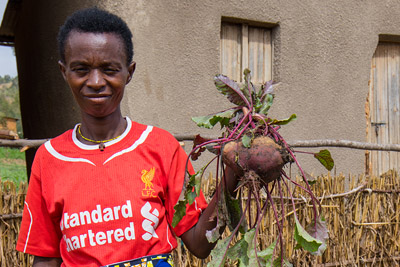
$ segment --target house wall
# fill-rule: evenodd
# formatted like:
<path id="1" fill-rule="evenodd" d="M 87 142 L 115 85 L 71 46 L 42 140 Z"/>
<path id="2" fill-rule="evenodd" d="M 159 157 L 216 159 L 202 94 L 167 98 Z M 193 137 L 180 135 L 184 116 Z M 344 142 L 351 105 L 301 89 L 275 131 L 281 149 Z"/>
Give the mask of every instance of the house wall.
<path id="1" fill-rule="evenodd" d="M 15 30 L 15 51 L 17 62 L 20 96 L 21 113 L 24 137 L 30 139 L 38 139 L 55 137 L 73 126 L 78 121 L 80 116 L 78 107 L 74 102 L 71 92 L 64 82 L 58 67 L 58 57 L 56 37 L 59 29 L 66 17 L 80 6 L 89 6 L 96 1 L 83 1 L 75 0 L 61 1 L 27 0 L 22 2 L 18 14 L 19 18 Z M 30 149 L 26 151 L 27 170 L 29 175 L 31 165 L 36 149 Z"/>
<path id="2" fill-rule="evenodd" d="M 366 137 L 365 103 L 367 96 L 372 56 L 378 43 L 380 34 L 400 36 L 400 4 L 395 0 L 380 1 L 376 0 L 333 1 L 323 0 L 292 1 L 254 0 L 208 0 L 198 1 L 146 0 L 104 1 L 69 1 L 64 3 L 42 0 L 28 0 L 23 2 L 22 14 L 16 34 L 16 52 L 20 77 L 22 112 L 25 136 L 31 138 L 51 137 L 72 126 L 79 118 L 70 93 L 64 84 L 58 70 L 55 36 L 58 28 L 67 14 L 76 9 L 97 2 L 98 6 L 120 15 L 130 26 L 134 36 L 136 71 L 133 79 L 126 89 L 122 111 L 136 121 L 162 127 L 173 133 L 199 133 L 217 136 L 218 130 L 205 130 L 197 128 L 189 117 L 209 114 L 229 107 L 229 102 L 217 93 L 212 79 L 219 71 L 219 48 L 221 17 L 227 17 L 254 21 L 268 25 L 276 25 L 273 29 L 274 54 L 273 59 L 273 79 L 282 83 L 276 91 L 276 99 L 270 115 L 277 118 L 285 118 L 296 112 L 298 119 L 281 129 L 281 133 L 287 140 L 344 139 L 364 142 Z M 365 164 L 364 150 L 331 149 L 336 165 L 335 172 L 359 174 L 364 172 Z M 308 172 L 318 174 L 326 172 L 312 158 L 300 155 L 300 159 Z"/>

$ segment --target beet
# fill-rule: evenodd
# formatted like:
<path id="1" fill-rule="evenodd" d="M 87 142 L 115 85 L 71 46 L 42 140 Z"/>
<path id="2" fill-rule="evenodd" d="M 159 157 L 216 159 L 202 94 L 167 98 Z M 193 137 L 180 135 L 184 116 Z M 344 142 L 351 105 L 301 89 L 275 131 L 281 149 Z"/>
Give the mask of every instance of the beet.
<path id="1" fill-rule="evenodd" d="M 267 183 L 272 181 L 280 177 L 281 171 L 286 162 L 287 154 L 286 150 L 282 149 L 282 147 L 276 143 L 270 138 L 266 136 L 260 136 L 253 139 L 249 148 L 245 147 L 240 140 L 230 142 L 224 145 L 222 156 L 223 162 L 228 166 L 234 170 L 234 172 L 242 176 L 247 172 L 251 171 L 255 173 Z"/>
<path id="2" fill-rule="evenodd" d="M 317 205 L 322 209 L 318 200 L 313 194 L 304 172 L 290 147 L 278 132 L 282 125 L 286 125 L 297 118 L 296 113 L 283 120 L 270 118 L 268 114 L 274 99 L 274 89 L 277 85 L 272 81 L 268 81 L 260 87 L 252 83 L 249 69 L 244 69 L 244 83 L 238 83 L 223 75 L 215 75 L 214 82 L 219 92 L 227 97 L 234 107 L 206 116 L 193 117 L 192 119 L 198 126 L 210 129 L 219 123 L 224 131 L 220 137 L 215 139 L 206 139 L 196 136 L 192 151 L 189 155 L 194 161 L 206 148 L 217 155 L 195 175 L 190 175 L 185 192 L 184 200 L 179 200 L 176 206 L 172 226 L 176 226 L 186 213 L 186 206 L 193 201 L 193 193 L 198 194 L 198 185 L 211 161 L 218 160 L 215 178 L 216 182 L 215 187 L 222 189 L 215 196 L 217 206 L 210 220 L 216 220 L 216 228 L 205 232 L 209 242 L 215 243 L 221 236 L 224 227 L 228 224 L 230 231 L 229 236 L 219 241 L 214 249 L 215 255 L 209 263 L 213 266 L 224 266 L 226 255 L 232 253 L 241 265 L 245 264 L 237 249 L 238 245 L 252 246 L 254 251 L 246 258 L 246 262 L 257 263 L 250 265 L 265 266 L 265 261 L 259 255 L 262 246 L 257 244 L 262 236 L 260 231 L 264 219 L 269 221 L 272 213 L 266 210 L 270 204 L 276 224 L 270 232 L 279 234 L 274 244 L 270 245 L 266 250 L 274 250 L 267 261 L 274 265 L 290 265 L 284 255 L 285 248 L 283 230 L 284 220 L 287 216 L 286 209 L 289 202 L 283 201 L 283 197 L 287 193 L 291 199 L 293 215 L 296 223 L 295 236 L 298 245 L 317 255 L 321 255 L 326 244 L 326 238 L 319 240 L 314 236 L 328 236 L 327 231 L 318 214 Z M 314 218 L 312 239 L 305 229 L 301 227 L 296 211 L 298 209 L 287 181 L 289 181 L 309 194 L 314 213 Z M 287 174 L 282 169 L 287 162 L 293 162 L 298 167 L 306 186 L 297 183 Z M 304 152 L 313 155 L 331 171 L 333 165 L 333 160 L 330 156 L 329 151 L 322 150 L 318 153 Z M 224 172 L 218 167 L 221 161 L 236 174 L 236 178 L 230 172 Z M 280 197 L 280 210 L 273 198 Z M 234 195 L 230 191 L 236 182 L 238 183 Z M 315 253 L 316 241 L 320 241 L 318 252 Z M 237 236 L 240 231 L 243 235 Z M 245 202 L 243 197 L 248 198 Z M 232 244 L 234 239 L 236 244 Z"/>

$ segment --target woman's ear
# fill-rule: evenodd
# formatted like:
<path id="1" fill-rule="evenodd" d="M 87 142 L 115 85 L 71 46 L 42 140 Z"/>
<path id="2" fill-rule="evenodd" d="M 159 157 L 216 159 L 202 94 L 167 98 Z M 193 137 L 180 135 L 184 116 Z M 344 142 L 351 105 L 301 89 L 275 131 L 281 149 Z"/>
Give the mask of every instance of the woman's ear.
<path id="1" fill-rule="evenodd" d="M 66 68 L 64 64 L 60 59 L 58 62 L 58 63 L 61 73 L 65 81 L 67 80 L 66 77 Z"/>
<path id="2" fill-rule="evenodd" d="M 126 81 L 126 84 L 128 84 L 133 76 L 133 74 L 135 71 L 136 66 L 136 62 L 132 61 L 132 62 L 128 67 L 128 72 L 129 74 Z"/>

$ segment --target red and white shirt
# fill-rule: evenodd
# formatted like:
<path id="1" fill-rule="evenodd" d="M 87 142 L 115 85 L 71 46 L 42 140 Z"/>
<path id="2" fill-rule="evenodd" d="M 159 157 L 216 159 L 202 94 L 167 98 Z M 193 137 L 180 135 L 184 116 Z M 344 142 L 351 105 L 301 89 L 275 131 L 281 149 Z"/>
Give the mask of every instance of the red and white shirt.
<path id="1" fill-rule="evenodd" d="M 162 129 L 133 122 L 127 117 L 127 130 L 118 138 L 105 144 L 105 151 L 100 151 L 98 145 L 85 145 L 76 138 L 76 127 L 42 145 L 37 152 L 34 162 L 24 209 L 17 250 L 37 256 L 48 257 L 62 257 L 64 266 L 99 266 L 150 255 L 171 252 L 177 245 L 175 235 L 179 236 L 195 225 L 201 212 L 207 205 L 203 194 L 187 209 L 187 213 L 180 223 L 173 230 L 170 225 L 174 212 L 174 206 L 177 202 L 183 187 L 187 155 L 172 135 Z"/>

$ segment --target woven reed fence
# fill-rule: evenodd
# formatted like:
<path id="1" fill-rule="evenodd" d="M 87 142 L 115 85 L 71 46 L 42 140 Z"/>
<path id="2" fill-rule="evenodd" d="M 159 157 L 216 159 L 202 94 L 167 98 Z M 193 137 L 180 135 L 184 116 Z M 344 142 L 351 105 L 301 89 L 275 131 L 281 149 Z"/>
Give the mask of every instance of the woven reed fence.
<path id="1" fill-rule="evenodd" d="M 293 240 L 294 222 L 292 208 L 288 199 L 285 199 L 285 222 L 283 234 L 285 245 L 286 257 L 296 266 L 400 266 L 400 180 L 396 172 L 389 172 L 379 177 L 352 176 L 348 177 L 342 176 L 332 177 L 328 175 L 318 178 L 312 189 L 316 196 L 320 198 L 323 213 L 328 225 L 329 233 L 328 247 L 323 256 L 314 256 L 301 250 L 295 250 L 295 241 Z M 25 183 L 20 185 L 18 191 L 12 182 L 1 182 L 0 193 L 0 266 L 31 266 L 33 258 L 15 251 L 15 244 L 18 234 L 26 187 Z M 305 194 L 296 188 L 294 194 L 297 214 L 303 226 L 308 225 L 312 218 L 312 206 Z M 277 235 L 277 229 L 273 215 L 272 210 L 268 210 L 268 219 L 263 222 L 259 243 L 263 249 L 273 242 Z M 193 266 L 205 266 L 209 259 L 199 260 L 188 253 L 180 243 L 175 253 L 176 266 L 180 267 Z M 204 188 L 205 194 L 211 194 L 213 188 L 212 177 L 206 181 Z M 234 262 L 230 262 L 229 265 L 236 266 Z"/>
<path id="2" fill-rule="evenodd" d="M 27 187 L 27 183 L 21 183 L 18 188 L 12 181 L 2 181 L 0 180 L 0 266 L 3 267 L 19 266 L 21 267 L 32 266 L 33 257 L 16 251 L 15 247 L 19 232 L 22 214 Z"/>
<path id="3" fill-rule="evenodd" d="M 322 256 L 314 256 L 302 250 L 294 250 L 296 245 L 293 236 L 295 222 L 289 198 L 285 199 L 285 220 L 283 232 L 285 247 L 285 254 L 294 267 L 322 266 L 326 267 L 333 266 L 400 266 L 400 180 L 396 172 L 389 172 L 379 177 L 356 176 L 346 177 L 342 175 L 334 177 L 328 175 L 318 178 L 316 183 L 311 186 L 313 192 L 320 200 L 322 207 L 322 212 L 326 220 L 329 231 L 328 247 Z M 293 195 L 296 205 L 296 211 L 301 224 L 305 226 L 311 223 L 313 212 L 311 203 L 304 192 L 296 188 Z M 272 209 L 269 209 L 261 231 L 259 243 L 262 250 L 274 242 L 277 236 L 277 229 Z M 175 253 L 180 260 L 178 267 L 197 266 L 205 266 L 209 259 L 203 261 L 195 258 L 179 246 Z M 279 200 L 275 198 L 277 206 L 280 211 Z M 229 263 L 230 266 L 237 266 L 236 263 Z M 206 196 L 208 187 L 206 185 L 205 190 Z M 277 191 L 273 195 L 278 196 Z"/>

